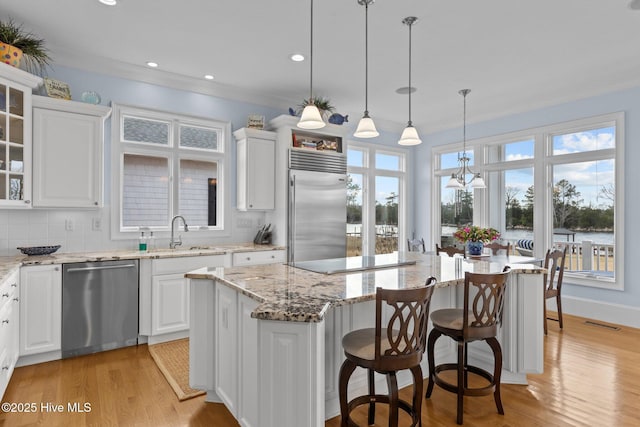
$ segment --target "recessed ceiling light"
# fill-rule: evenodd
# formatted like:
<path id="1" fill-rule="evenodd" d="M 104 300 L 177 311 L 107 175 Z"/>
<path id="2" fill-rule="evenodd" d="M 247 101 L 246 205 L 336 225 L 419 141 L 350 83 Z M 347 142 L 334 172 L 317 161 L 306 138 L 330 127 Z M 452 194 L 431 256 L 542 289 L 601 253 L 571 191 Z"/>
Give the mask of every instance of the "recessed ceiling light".
<path id="1" fill-rule="evenodd" d="M 99 0 L 100 2 L 101 3 L 108 6 L 115 6 L 117 4 L 117 0 Z"/>
<path id="2" fill-rule="evenodd" d="M 209 74 L 208 74 L 203 77 L 208 80 L 213 80 L 214 78 L 214 76 Z"/>
<path id="3" fill-rule="evenodd" d="M 304 61 L 305 58 L 304 55 L 297 53 L 296 54 L 292 54 L 290 57 L 291 60 L 295 62 L 299 62 Z"/>
<path id="4" fill-rule="evenodd" d="M 412 88 L 406 87 L 401 87 L 397 89 L 396 88 L 396 93 L 401 94 L 408 94 L 409 92 L 413 93 L 417 91 L 417 88 L 415 87 L 410 87 Z"/>
<path id="5" fill-rule="evenodd" d="M 147 65 L 148 66 L 152 68 L 156 68 L 158 67 L 158 63 L 150 61 L 146 63 Z"/>

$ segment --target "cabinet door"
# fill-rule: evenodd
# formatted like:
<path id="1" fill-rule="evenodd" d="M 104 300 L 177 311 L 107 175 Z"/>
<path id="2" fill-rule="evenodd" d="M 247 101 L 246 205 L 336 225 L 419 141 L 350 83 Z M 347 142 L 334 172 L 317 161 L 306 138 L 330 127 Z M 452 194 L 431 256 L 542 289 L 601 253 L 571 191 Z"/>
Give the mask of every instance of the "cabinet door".
<path id="1" fill-rule="evenodd" d="M 237 417 L 237 401 L 238 383 L 237 379 L 238 367 L 237 300 L 237 292 L 226 286 L 219 283 L 216 286 L 216 334 L 215 347 L 217 355 L 215 368 L 216 390 L 218 397 L 222 400 L 233 415 Z"/>
<path id="2" fill-rule="evenodd" d="M 152 327 L 151 334 L 156 335 L 187 330 L 189 329 L 189 288 L 183 274 L 170 274 L 168 275 L 159 275 L 153 276 L 152 283 Z"/>
<path id="3" fill-rule="evenodd" d="M 26 87 L 4 79 L 0 78 L 0 206 L 7 207 L 30 207 L 31 185 L 31 90 Z"/>
<path id="4" fill-rule="evenodd" d="M 246 131 L 240 130 L 233 134 L 238 138 L 237 151 L 237 209 L 242 210 L 273 210 L 275 206 L 275 139 L 246 136 Z"/>
<path id="5" fill-rule="evenodd" d="M 20 288 L 20 355 L 26 355 L 42 353 L 61 349 L 62 275 L 60 265 L 25 266 L 21 269 Z"/>
<path id="6" fill-rule="evenodd" d="M 38 108 L 34 108 L 33 144 L 34 152 L 33 156 L 34 168 L 33 205 L 40 207 L 96 207 L 102 205 L 102 161 L 103 121 L 100 117 Z"/>

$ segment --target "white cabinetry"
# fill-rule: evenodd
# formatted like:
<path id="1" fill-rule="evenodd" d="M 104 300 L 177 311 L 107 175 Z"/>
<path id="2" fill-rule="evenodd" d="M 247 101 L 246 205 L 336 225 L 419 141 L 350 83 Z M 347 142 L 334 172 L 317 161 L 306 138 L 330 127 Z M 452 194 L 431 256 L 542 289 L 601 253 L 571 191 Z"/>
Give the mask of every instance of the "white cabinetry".
<path id="1" fill-rule="evenodd" d="M 34 166 L 33 207 L 100 207 L 103 202 L 103 156 L 104 122 L 111 112 L 109 107 L 37 96 L 33 96 L 33 162 Z"/>
<path id="2" fill-rule="evenodd" d="M 239 252 L 233 253 L 232 258 L 233 266 L 243 266 L 286 262 L 285 261 L 286 255 L 286 251 L 282 250 L 267 250 L 263 251 L 255 251 Z"/>
<path id="3" fill-rule="evenodd" d="M 237 142 L 237 209 L 242 211 L 259 210 L 273 210 L 275 206 L 275 146 L 276 134 L 272 132 L 247 128 L 243 128 L 233 132 Z"/>
<path id="4" fill-rule="evenodd" d="M 181 338 L 188 336 L 190 315 L 189 290 L 184 274 L 202 267 L 220 267 L 224 265 L 226 259 L 225 255 L 212 255 L 208 256 L 179 257 L 147 260 L 141 260 L 140 269 L 140 335 L 149 336 L 149 344 Z"/>
<path id="5" fill-rule="evenodd" d="M 14 67 L 0 63 L 0 207 L 8 207 L 27 208 L 31 206 L 32 136 L 31 128 L 32 112 L 32 90 L 42 84 L 42 79 Z"/>
<path id="6" fill-rule="evenodd" d="M 18 358 L 19 352 L 19 301 L 18 278 L 18 270 L 8 276 L 0 286 L 0 398 L 2 398 L 12 374 Z"/>
<path id="7" fill-rule="evenodd" d="M 56 359 L 60 357 L 61 343 L 62 275 L 60 265 L 48 265 L 26 266 L 21 268 L 20 277 L 20 356 L 32 355 L 55 351 L 58 352 Z"/>

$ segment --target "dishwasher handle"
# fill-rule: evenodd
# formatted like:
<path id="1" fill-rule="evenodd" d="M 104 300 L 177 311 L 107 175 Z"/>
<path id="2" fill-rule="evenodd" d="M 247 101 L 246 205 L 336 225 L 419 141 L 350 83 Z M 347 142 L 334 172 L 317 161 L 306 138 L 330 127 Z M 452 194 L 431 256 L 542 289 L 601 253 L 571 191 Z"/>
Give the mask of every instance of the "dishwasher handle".
<path id="1" fill-rule="evenodd" d="M 135 268 L 137 264 L 123 264 L 119 265 L 102 266 L 84 267 L 79 267 L 66 269 L 68 273 L 75 272 L 93 271 L 102 270 L 114 269 L 131 268 Z"/>

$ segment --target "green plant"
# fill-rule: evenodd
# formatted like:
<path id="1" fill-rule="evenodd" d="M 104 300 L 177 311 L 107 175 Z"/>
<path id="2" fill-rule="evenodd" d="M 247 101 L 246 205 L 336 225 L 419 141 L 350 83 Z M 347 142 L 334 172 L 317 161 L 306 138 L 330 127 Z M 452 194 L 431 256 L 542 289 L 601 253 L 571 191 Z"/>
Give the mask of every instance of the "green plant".
<path id="1" fill-rule="evenodd" d="M 25 30 L 21 24 L 16 24 L 11 18 L 7 21 L 0 21 L 0 42 L 10 45 L 22 50 L 25 69 L 30 72 L 37 72 L 41 74 L 48 65 L 51 59 L 44 45 L 44 40 Z"/>
<path id="2" fill-rule="evenodd" d="M 319 110 L 324 111 L 333 112 L 335 108 L 331 103 L 329 99 L 324 97 L 314 96 L 313 99 L 313 103 Z M 306 99 L 298 106 L 302 109 L 308 105 L 309 105 L 309 99 Z"/>
<path id="3" fill-rule="evenodd" d="M 453 235 L 455 239 L 463 243 L 470 241 L 477 242 L 477 241 L 485 243 L 498 239 L 500 237 L 500 233 L 496 229 L 492 228 L 483 228 L 475 225 L 473 226 L 466 226 L 457 230 Z"/>

